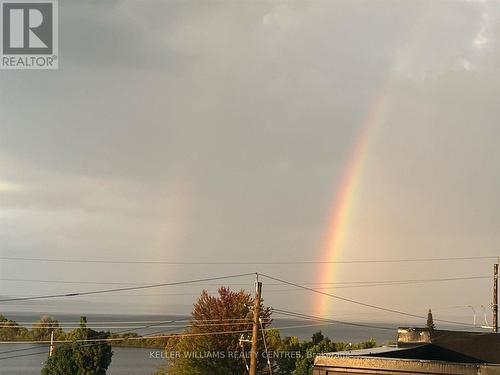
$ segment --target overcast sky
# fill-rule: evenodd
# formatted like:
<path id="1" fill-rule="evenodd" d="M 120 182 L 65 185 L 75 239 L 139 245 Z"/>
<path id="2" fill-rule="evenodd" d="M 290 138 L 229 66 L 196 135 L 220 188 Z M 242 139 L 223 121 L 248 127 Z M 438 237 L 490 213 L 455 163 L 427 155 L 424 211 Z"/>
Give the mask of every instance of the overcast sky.
<path id="1" fill-rule="evenodd" d="M 500 253 L 500 125 L 500 62 L 498 1 L 242 1 L 60 1 L 60 55 L 58 71 L 0 71 L 0 253 L 4 257 L 186 261 L 319 260 L 333 202 L 350 153 L 367 112 L 386 82 L 387 106 L 384 117 L 371 133 L 342 259 L 369 259 L 496 255 Z M 0 295 L 20 296 L 105 288 L 113 285 L 56 284 L 6 280 L 14 279 L 150 283 L 258 271 L 300 282 L 317 282 L 318 266 L 203 266 L 68 264 L 1 260 L 0 265 Z M 490 304 L 490 279 L 434 284 L 336 289 L 332 293 L 420 314 L 433 307 L 440 318 L 455 317 L 473 320 L 469 309 L 457 306 Z M 186 312 L 202 285 L 81 298 L 84 304 L 60 301 L 56 306 L 44 303 L 13 303 L 0 308 L 13 310 L 131 312 Z M 334 281 L 389 280 L 490 275 L 493 261 L 339 266 Z M 306 292 L 268 292 L 286 287 L 264 285 L 266 304 L 303 312 L 312 312 L 313 298 Z M 389 320 L 402 318 L 336 302 L 333 316 Z M 232 281 L 251 289 L 252 277 Z M 148 297 L 134 297 L 130 294 L 156 294 Z"/>

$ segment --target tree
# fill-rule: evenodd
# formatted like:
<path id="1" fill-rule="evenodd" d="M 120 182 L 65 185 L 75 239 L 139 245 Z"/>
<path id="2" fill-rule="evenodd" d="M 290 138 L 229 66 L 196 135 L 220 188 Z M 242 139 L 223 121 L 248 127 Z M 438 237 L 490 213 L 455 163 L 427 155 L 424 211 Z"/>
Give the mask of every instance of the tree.
<path id="1" fill-rule="evenodd" d="M 247 340 L 251 336 L 252 322 L 252 314 L 249 307 L 254 305 L 254 298 L 243 290 L 236 292 L 222 286 L 218 291 L 218 296 L 212 296 L 206 290 L 202 292 L 196 303 L 192 312 L 192 321 L 184 333 L 191 336 L 169 339 L 166 349 L 167 354 L 173 352 L 181 354 L 176 358 L 169 358 L 169 367 L 160 370 L 157 374 L 180 375 L 243 375 L 247 373 L 244 362 L 243 351 L 240 345 L 240 339 L 243 334 Z M 270 308 L 261 306 L 260 315 L 264 329 L 271 323 L 271 313 Z M 259 358 L 262 359 L 263 347 L 262 335 L 259 335 Z M 258 367 L 261 371 L 266 365 L 265 360 L 259 360 Z M 244 351 L 248 352 L 251 348 L 247 346 Z"/>
<path id="2" fill-rule="evenodd" d="M 328 337 L 324 337 L 320 331 L 313 334 L 311 341 L 302 342 L 300 349 L 301 357 L 296 360 L 295 365 L 296 366 L 294 371 L 288 373 L 288 374 L 299 375 L 312 375 L 314 360 L 315 356 L 320 353 L 324 353 L 341 351 L 363 349 L 371 348 L 376 346 L 376 342 L 372 339 L 368 341 L 359 343 L 354 345 L 340 342 L 333 342 Z"/>
<path id="3" fill-rule="evenodd" d="M 19 340 L 25 338 L 29 338 L 29 333 L 26 328 L 21 326 L 15 321 L 8 319 L 4 316 L 0 314 L 0 340 L 11 341 Z"/>
<path id="4" fill-rule="evenodd" d="M 435 329 L 435 325 L 433 319 L 433 317 L 431 309 L 428 310 L 428 311 L 426 327 L 430 330 L 434 330 Z"/>
<path id="5" fill-rule="evenodd" d="M 98 332 L 86 327 L 86 318 L 81 316 L 80 323 L 80 327 L 69 334 L 69 338 L 73 343 L 64 345 L 55 349 L 54 353 L 47 361 L 41 373 L 43 375 L 65 375 L 69 374 L 76 375 L 105 375 L 111 361 L 113 353 L 110 345 L 104 341 L 91 341 L 94 340 L 101 340 L 109 337 L 109 332 Z"/>
<path id="6" fill-rule="evenodd" d="M 54 338 L 57 339 L 63 337 L 63 331 L 60 327 L 58 321 L 48 315 L 43 316 L 34 324 L 31 332 L 34 340 L 50 340 L 52 331 L 54 334 Z"/>
<path id="7" fill-rule="evenodd" d="M 325 339 L 325 338 L 321 331 L 316 331 L 312 336 L 312 343 L 316 345 L 317 344 L 318 344 Z"/>
<path id="8" fill-rule="evenodd" d="M 288 375 L 292 374 L 296 367 L 297 358 L 301 352 L 301 344 L 299 340 L 296 336 L 289 336 L 282 338 L 281 337 L 278 329 L 272 329 L 267 332 L 267 342 L 268 346 L 275 354 L 272 358 L 273 375 Z"/>
<path id="9" fill-rule="evenodd" d="M 293 374 L 296 375 L 312 375 L 314 360 L 315 356 L 319 353 L 323 353 L 336 352 L 337 348 L 336 344 L 329 339 L 325 338 L 316 344 L 306 350 L 304 354 L 296 362 L 296 368 Z"/>
<path id="10" fill-rule="evenodd" d="M 78 374 L 78 368 L 73 356 L 74 356 L 74 347 L 70 344 L 64 344 L 56 349 L 51 357 L 49 357 L 41 371 L 41 375 L 55 375 Z"/>

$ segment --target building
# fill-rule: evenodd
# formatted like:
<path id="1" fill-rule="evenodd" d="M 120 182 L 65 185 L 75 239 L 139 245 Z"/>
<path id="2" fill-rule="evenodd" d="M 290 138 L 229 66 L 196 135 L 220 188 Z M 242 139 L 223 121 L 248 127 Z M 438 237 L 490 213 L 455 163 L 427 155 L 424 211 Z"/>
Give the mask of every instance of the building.
<path id="1" fill-rule="evenodd" d="M 333 353 L 327 353 L 316 356 L 314 366 L 313 375 L 366 374 L 454 374 L 460 375 L 479 374 L 500 374 L 500 335 L 493 333 L 434 330 L 415 328 L 399 328 L 397 346 Z"/>

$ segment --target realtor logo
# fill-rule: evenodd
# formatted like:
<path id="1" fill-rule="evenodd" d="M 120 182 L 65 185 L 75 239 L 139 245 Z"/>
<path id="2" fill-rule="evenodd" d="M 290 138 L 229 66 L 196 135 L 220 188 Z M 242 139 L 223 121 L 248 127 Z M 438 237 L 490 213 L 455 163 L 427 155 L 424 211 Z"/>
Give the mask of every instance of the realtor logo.
<path id="1" fill-rule="evenodd" d="M 24 2 L 9 0 L 0 0 L 1 39 L 0 68 L 5 69 L 58 69 L 58 23 L 57 0 L 32 0 L 28 2 Z"/>

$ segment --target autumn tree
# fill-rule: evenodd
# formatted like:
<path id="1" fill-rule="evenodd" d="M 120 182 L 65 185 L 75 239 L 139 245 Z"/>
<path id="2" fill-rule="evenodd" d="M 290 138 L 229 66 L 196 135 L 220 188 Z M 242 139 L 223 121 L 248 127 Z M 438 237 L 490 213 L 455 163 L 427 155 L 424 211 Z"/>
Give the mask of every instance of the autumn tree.
<path id="1" fill-rule="evenodd" d="M 185 332 L 186 336 L 169 340 L 166 349 L 167 354 L 172 352 L 180 353 L 179 358 L 168 358 L 169 366 L 161 370 L 156 374 L 181 375 L 242 375 L 247 374 L 245 363 L 243 352 L 250 352 L 250 347 L 248 343 L 243 348 L 239 345 L 241 336 L 247 340 L 251 337 L 252 323 L 252 313 L 250 309 L 254 302 L 253 296 L 242 290 L 236 292 L 221 286 L 217 296 L 210 295 L 206 290 L 202 292 L 196 303 L 192 312 L 192 320 Z M 260 316 L 264 329 L 271 323 L 271 310 L 261 304 Z M 262 335 L 259 335 L 259 357 L 258 365 L 259 369 L 265 368 L 266 362 L 263 358 L 263 344 Z"/>

